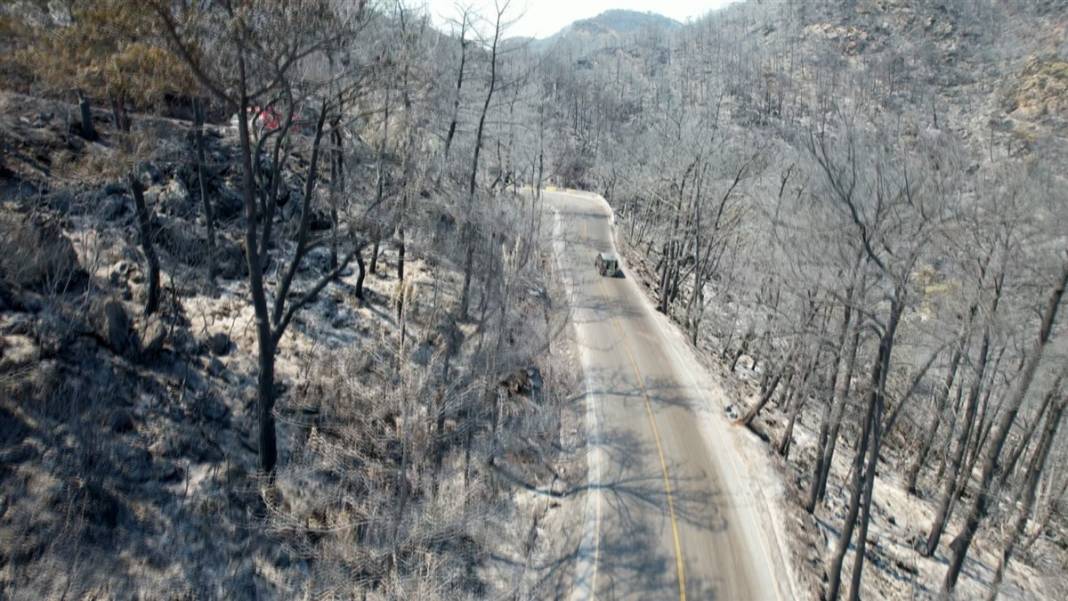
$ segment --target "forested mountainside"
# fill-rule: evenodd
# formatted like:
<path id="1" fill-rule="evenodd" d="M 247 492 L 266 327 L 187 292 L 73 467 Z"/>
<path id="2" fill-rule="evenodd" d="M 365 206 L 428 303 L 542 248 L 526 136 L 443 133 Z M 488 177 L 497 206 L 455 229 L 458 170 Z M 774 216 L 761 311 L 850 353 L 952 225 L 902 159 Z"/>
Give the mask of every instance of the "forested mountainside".
<path id="1" fill-rule="evenodd" d="M 148 2 L 144 1 L 0 2 L 3 86 L 0 92 L 0 599 L 477 599 L 515 594 L 542 598 L 567 572 L 544 567 L 565 538 L 538 534 L 573 530 L 555 522 L 575 516 L 568 499 L 551 499 L 531 491 L 583 480 L 568 461 L 579 441 L 565 401 L 574 390 L 560 296 L 546 264 L 537 210 L 529 197 L 505 193 L 499 159 L 505 136 L 490 72 L 509 73 L 487 48 L 469 48 L 463 103 L 452 111 L 458 60 L 451 39 L 432 30 L 426 15 L 397 5 L 367 6 L 346 2 Z"/>
<path id="2" fill-rule="evenodd" d="M 619 10 L 575 24 L 547 40 L 509 40 L 506 26 L 519 7 L 459 10 L 442 33 L 423 8 L 377 1 L 0 0 L 0 598 L 183 598 L 540 599 L 567 594 L 578 542 L 586 450 L 568 308 L 543 226 L 542 188 L 561 185 L 600 193 L 611 203 L 627 270 L 731 386 L 730 420 L 765 440 L 783 475 L 800 593 L 808 598 L 1058 598 L 1068 592 L 1065 285 L 1068 275 L 1068 0 L 748 0 L 689 23 Z"/>
<path id="3" fill-rule="evenodd" d="M 555 182 L 601 192 L 616 209 L 620 235 L 659 309 L 675 317 L 699 347 L 720 360 L 738 385 L 737 417 L 781 457 L 796 508 L 799 551 L 812 596 L 923 597 L 955 591 L 964 599 L 1004 593 L 1024 599 L 1064 594 L 1065 538 L 1065 349 L 1062 297 L 1068 273 L 1066 162 L 1068 155 L 1068 4 L 1061 2 L 857 2 L 745 2 L 673 31 L 651 29 L 626 38 L 563 39 L 544 58 L 544 103 Z M 1006 564 L 1022 571 L 1005 580 Z"/>

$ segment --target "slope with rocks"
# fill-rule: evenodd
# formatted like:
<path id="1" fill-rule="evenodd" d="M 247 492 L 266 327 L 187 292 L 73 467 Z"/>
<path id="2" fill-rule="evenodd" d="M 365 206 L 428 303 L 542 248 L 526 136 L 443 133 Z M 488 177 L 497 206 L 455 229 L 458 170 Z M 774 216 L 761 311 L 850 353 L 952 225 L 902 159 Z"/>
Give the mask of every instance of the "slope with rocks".
<path id="1" fill-rule="evenodd" d="M 255 318 L 248 299 L 234 128 L 207 127 L 208 181 L 217 223 L 215 284 L 205 278 L 205 226 L 199 189 L 190 161 L 191 124 L 138 114 L 134 130 L 158 150 L 137 172 L 154 215 L 152 234 L 162 267 L 162 302 L 156 315 L 142 315 L 147 282 L 135 213 L 126 182 L 108 175 L 115 153 L 108 118 L 97 113 L 98 142 L 81 139 L 66 104 L 3 92 L 0 100 L 0 597 L 15 599 L 73 598 L 288 598 L 362 590 L 374 598 L 479 598 L 487 588 L 552 587 L 567 571 L 544 572 L 533 566 L 540 554 L 557 553 L 557 540 L 534 535 L 566 518 L 565 504 L 527 491 L 583 476 L 566 463 L 577 443 L 561 402 L 572 385 L 563 343 L 555 356 L 539 350 L 560 316 L 545 314 L 540 301 L 521 292 L 501 330 L 511 332 L 487 368 L 484 325 L 454 320 L 461 275 L 420 229 L 425 222 L 448 228 L 447 204 L 430 200 L 411 215 L 404 279 L 398 280 L 398 250 L 386 239 L 379 257 L 343 272 L 298 315 L 278 351 L 280 467 L 270 483 L 257 472 Z M 296 166 L 284 175 L 290 198 L 277 224 L 281 233 L 269 260 L 267 277 L 273 280 L 292 245 L 288 232 L 303 179 L 299 147 Z M 328 248 L 320 245 L 304 260 L 293 287 L 299 290 L 331 270 Z M 488 444 L 487 414 L 477 410 L 484 388 L 495 395 L 501 373 L 502 431 Z M 372 199 L 373 162 L 364 157 L 351 172 L 357 194 Z M 493 454 L 512 477 L 505 481 L 492 470 Z M 548 287 L 535 273 L 521 275 L 530 287 Z M 328 216 L 316 214 L 313 229 L 329 228 Z M 451 365 L 449 382 L 440 380 L 443 360 Z M 371 153 L 356 139 L 354 156 Z M 402 489 L 411 495 L 406 507 L 398 504 Z"/>

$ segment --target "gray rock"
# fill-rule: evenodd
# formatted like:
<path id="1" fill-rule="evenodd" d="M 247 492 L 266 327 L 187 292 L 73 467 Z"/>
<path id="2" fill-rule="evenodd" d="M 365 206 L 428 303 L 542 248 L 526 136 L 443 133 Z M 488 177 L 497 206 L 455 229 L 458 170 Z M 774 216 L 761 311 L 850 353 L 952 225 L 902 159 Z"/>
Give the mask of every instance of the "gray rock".
<path id="1" fill-rule="evenodd" d="M 141 337 L 142 344 L 141 349 L 142 356 L 149 358 L 157 356 L 162 352 L 167 336 L 167 331 L 164 325 L 157 318 L 149 321 L 145 325 Z"/>
<path id="2" fill-rule="evenodd" d="M 131 326 L 131 321 L 122 303 L 113 299 L 101 299 L 94 302 L 91 311 L 90 321 L 98 338 L 112 351 L 121 355 L 127 355 L 135 348 L 137 340 Z"/>
<path id="3" fill-rule="evenodd" d="M 232 341 L 228 335 L 222 332 L 215 333 L 207 341 L 208 348 L 212 354 L 219 356 L 223 356 L 229 353 L 232 345 Z"/>
<path id="4" fill-rule="evenodd" d="M 330 271 L 330 263 L 331 249 L 326 246 L 317 246 L 309 251 L 305 256 L 300 267 L 302 272 L 310 270 L 314 273 L 324 274 Z"/>
<path id="5" fill-rule="evenodd" d="M 155 164 L 148 162 L 142 163 L 138 171 L 138 175 L 147 188 L 162 181 L 163 175 L 159 168 Z"/>
<path id="6" fill-rule="evenodd" d="M 77 289 L 89 279 L 82 268 L 72 243 L 55 220 L 4 212 L 0 214 L 0 277 L 13 286 L 43 292 Z"/>
<path id="7" fill-rule="evenodd" d="M 197 408 L 202 418 L 210 422 L 223 422 L 227 421 L 228 409 L 214 394 L 204 394 L 199 397 L 197 401 Z"/>
<path id="8" fill-rule="evenodd" d="M 168 214 L 185 217 L 192 216 L 195 212 L 190 193 L 183 181 L 179 177 L 169 181 L 164 185 L 152 188 L 145 192 L 146 202 L 155 203 L 159 211 Z"/>
<path id="9" fill-rule="evenodd" d="M 248 263 L 243 248 L 236 244 L 224 239 L 219 239 L 216 251 L 216 260 L 217 274 L 220 278 L 227 279 L 240 279 L 246 277 L 248 273 Z"/>
<path id="10" fill-rule="evenodd" d="M 212 357 L 208 365 L 208 370 L 211 375 L 218 377 L 222 376 L 226 372 L 226 368 L 224 364 L 216 358 Z"/>
<path id="11" fill-rule="evenodd" d="M 97 215 L 102 219 L 109 221 L 116 221 L 127 218 L 132 215 L 132 201 L 125 196 L 120 194 L 109 195 L 100 200 L 97 209 Z"/>
<path id="12" fill-rule="evenodd" d="M 159 227 L 157 238 L 159 245 L 175 258 L 187 265 L 194 266 L 203 265 L 205 260 L 206 247 L 203 239 L 192 229 L 187 221 L 171 217 L 157 215 L 157 220 Z"/>
<path id="13" fill-rule="evenodd" d="M 227 187 L 223 187 L 212 197 L 213 210 L 217 219 L 222 220 L 229 220 L 240 215 L 244 207 L 243 197 L 239 191 Z"/>
<path id="14" fill-rule="evenodd" d="M 130 432 L 134 430 L 135 426 L 132 415 L 126 409 L 120 409 L 111 413 L 108 417 L 108 429 L 117 434 L 122 434 Z"/>
<path id="15" fill-rule="evenodd" d="M 90 526 L 109 531 L 117 527 L 122 513 L 122 506 L 118 499 L 109 491 L 101 485 L 91 480 L 73 480 L 67 484 L 65 494 L 57 494 L 52 497 L 53 509 L 63 510 L 70 506 L 79 507 L 81 511 L 81 516 Z"/>

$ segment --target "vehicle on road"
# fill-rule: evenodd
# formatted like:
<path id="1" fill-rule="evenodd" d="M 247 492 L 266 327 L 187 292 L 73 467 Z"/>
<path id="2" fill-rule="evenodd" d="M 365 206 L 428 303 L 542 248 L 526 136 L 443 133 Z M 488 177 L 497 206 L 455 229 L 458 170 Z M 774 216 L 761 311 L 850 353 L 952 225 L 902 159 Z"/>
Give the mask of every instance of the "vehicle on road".
<path id="1" fill-rule="evenodd" d="M 618 259 L 612 253 L 599 252 L 596 258 L 596 266 L 599 274 L 608 277 L 616 277 L 621 275 Z"/>

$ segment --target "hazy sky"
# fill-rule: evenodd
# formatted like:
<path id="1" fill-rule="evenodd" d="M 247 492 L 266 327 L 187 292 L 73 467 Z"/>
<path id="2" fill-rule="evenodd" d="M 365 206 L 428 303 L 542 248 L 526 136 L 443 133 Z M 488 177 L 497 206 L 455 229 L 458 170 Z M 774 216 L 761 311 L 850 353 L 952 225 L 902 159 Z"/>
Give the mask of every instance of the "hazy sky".
<path id="1" fill-rule="evenodd" d="M 646 12 L 655 12 L 684 22 L 688 18 L 701 16 L 710 11 L 731 4 L 732 0 L 522 0 L 513 0 L 508 13 L 517 21 L 507 32 L 509 37 L 516 36 L 548 37 L 574 21 L 594 16 L 608 9 L 625 9 Z M 428 8 L 436 23 L 442 24 L 455 15 L 457 0 L 427 0 Z M 493 0 L 459 0 L 464 4 L 472 5 L 484 15 L 493 13 Z"/>

